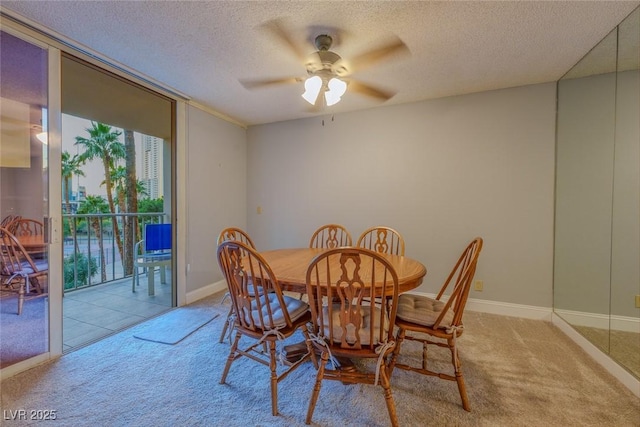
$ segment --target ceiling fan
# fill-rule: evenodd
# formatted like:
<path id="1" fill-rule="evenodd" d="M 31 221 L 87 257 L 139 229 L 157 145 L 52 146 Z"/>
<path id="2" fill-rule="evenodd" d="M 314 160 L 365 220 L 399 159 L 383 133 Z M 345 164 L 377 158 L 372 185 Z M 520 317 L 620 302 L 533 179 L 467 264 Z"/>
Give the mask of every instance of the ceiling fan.
<path id="1" fill-rule="evenodd" d="M 314 37 L 316 51 L 309 55 L 305 54 L 302 47 L 294 40 L 279 21 L 270 21 L 262 27 L 274 35 L 281 43 L 287 47 L 306 68 L 307 76 L 256 80 L 239 80 L 246 89 L 255 89 L 280 84 L 304 83 L 305 92 L 301 95 L 306 101 L 317 109 L 338 103 L 347 90 L 380 100 L 385 101 L 394 96 L 394 92 L 370 85 L 350 77 L 353 73 L 374 65 L 397 54 L 405 54 L 409 52 L 407 46 L 398 37 L 379 47 L 348 60 L 343 60 L 341 56 L 331 50 L 334 40 L 332 36 L 323 32 Z"/>

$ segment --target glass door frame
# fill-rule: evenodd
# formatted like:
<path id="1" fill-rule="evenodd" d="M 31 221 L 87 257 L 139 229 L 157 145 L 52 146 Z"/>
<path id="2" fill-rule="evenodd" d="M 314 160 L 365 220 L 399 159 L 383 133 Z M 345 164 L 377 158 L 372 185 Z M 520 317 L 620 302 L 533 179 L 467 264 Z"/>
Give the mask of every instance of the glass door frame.
<path id="1" fill-rule="evenodd" d="M 183 237 L 186 233 L 186 223 L 176 218 L 187 218 L 188 212 L 184 196 L 186 185 L 186 143 L 187 103 L 191 98 L 158 82 L 138 76 L 136 72 L 124 66 L 114 65 L 109 59 L 98 53 L 76 45 L 66 38 L 8 11 L 0 6 L 0 24 L 3 30 L 46 50 L 48 54 L 48 108 L 47 112 L 49 139 L 48 162 L 49 184 L 48 188 L 50 241 L 49 246 L 49 267 L 50 295 L 48 312 L 49 351 L 33 358 L 12 365 L 0 371 L 0 380 L 28 369 L 50 359 L 54 359 L 63 355 L 63 247 L 60 243 L 63 237 L 62 222 L 62 190 L 61 161 L 62 145 L 61 72 L 62 52 L 67 52 L 96 66 L 172 99 L 174 103 L 172 114 L 171 171 L 170 207 L 171 211 L 171 221 L 174 225 L 174 240 L 176 251 L 174 256 L 172 272 L 173 292 L 173 303 L 177 308 L 188 303 L 186 279 L 188 269 L 186 244 Z"/>
<path id="2" fill-rule="evenodd" d="M 2 31 L 40 48 L 47 52 L 47 129 L 42 129 L 48 133 L 48 144 L 46 159 L 43 159 L 43 169 L 46 164 L 46 182 L 44 190 L 47 199 L 48 239 L 48 302 L 47 306 L 48 342 L 47 351 L 38 355 L 6 367 L 0 371 L 0 380 L 30 368 L 50 359 L 62 356 L 62 279 L 63 275 L 62 264 L 61 224 L 61 197 L 62 189 L 61 166 L 61 150 L 60 127 L 61 123 L 60 76 L 60 50 L 43 41 L 33 32 L 5 18 L 5 16 L 0 16 Z"/>

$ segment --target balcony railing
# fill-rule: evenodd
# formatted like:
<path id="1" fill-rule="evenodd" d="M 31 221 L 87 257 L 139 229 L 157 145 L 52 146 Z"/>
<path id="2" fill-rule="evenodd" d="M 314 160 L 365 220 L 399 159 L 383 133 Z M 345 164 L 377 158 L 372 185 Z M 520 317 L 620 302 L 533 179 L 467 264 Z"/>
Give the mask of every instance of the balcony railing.
<path id="1" fill-rule="evenodd" d="M 114 214 L 63 214 L 64 228 L 64 291 L 66 292 L 97 285 L 131 276 L 133 270 L 134 248 L 135 243 L 143 238 L 144 226 L 149 223 L 163 223 L 168 221 L 168 215 L 164 213 L 118 213 Z"/>

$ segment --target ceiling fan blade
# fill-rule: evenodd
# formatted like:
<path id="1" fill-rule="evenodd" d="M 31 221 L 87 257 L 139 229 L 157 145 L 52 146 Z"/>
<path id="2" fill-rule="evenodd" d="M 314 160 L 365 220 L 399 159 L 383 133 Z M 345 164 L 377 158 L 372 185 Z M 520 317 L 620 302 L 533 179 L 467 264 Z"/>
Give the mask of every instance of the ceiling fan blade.
<path id="1" fill-rule="evenodd" d="M 297 77 L 288 77 L 284 78 L 269 79 L 251 80 L 239 80 L 243 87 L 250 90 L 282 84 L 294 84 L 298 83 L 302 81 L 302 79 Z"/>
<path id="2" fill-rule="evenodd" d="M 410 52 L 408 48 L 402 40 L 397 38 L 378 48 L 357 56 L 349 60 L 350 66 L 350 73 L 353 73 L 369 67 L 376 64 L 389 57 L 396 54 L 409 54 Z"/>
<path id="3" fill-rule="evenodd" d="M 300 45 L 295 42 L 290 33 L 285 27 L 281 20 L 271 20 L 262 25 L 262 27 L 273 35 L 293 53 L 300 63 L 304 63 L 306 60 L 307 54 Z"/>
<path id="4" fill-rule="evenodd" d="M 396 92 L 380 89 L 364 83 L 354 80 L 350 80 L 348 84 L 348 91 L 357 93 L 384 101 L 388 100 L 394 96 Z"/>

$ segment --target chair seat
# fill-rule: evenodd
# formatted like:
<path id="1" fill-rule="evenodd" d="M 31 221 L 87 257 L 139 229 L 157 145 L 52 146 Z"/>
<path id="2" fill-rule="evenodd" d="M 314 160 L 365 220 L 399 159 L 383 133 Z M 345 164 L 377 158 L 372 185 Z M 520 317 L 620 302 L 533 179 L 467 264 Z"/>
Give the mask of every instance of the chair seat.
<path id="1" fill-rule="evenodd" d="M 162 253 L 146 253 L 138 257 L 137 259 L 142 262 L 170 260 L 171 258 L 171 253 L 169 252 L 164 252 Z"/>
<path id="2" fill-rule="evenodd" d="M 432 327 L 440 315 L 445 305 L 444 302 L 424 296 L 412 294 L 403 294 L 399 296 L 398 305 L 397 318 L 409 322 L 428 327 Z M 454 313 L 450 308 L 439 326 L 445 329 L 450 327 L 453 321 Z"/>
<path id="3" fill-rule="evenodd" d="M 34 263 L 38 271 L 38 272 L 47 271 L 48 269 L 48 262 L 45 260 L 33 260 Z M 21 270 L 24 274 L 28 274 L 29 275 L 35 273 L 36 273 L 29 263 L 25 261 L 21 263 Z"/>
<path id="4" fill-rule="evenodd" d="M 266 304 L 264 304 L 264 298 L 268 298 L 272 312 L 274 327 L 282 327 L 286 326 L 286 321 L 276 293 L 268 293 L 265 295 L 261 295 L 261 306 L 263 314 L 263 317 L 268 318 L 268 308 Z M 309 308 L 308 304 L 298 299 L 283 295 L 282 297 L 284 301 L 286 308 L 292 322 L 294 322 L 308 312 Z M 255 320 L 259 317 L 258 301 L 253 301 L 251 305 L 252 310 L 251 315 Z"/>
<path id="5" fill-rule="evenodd" d="M 359 338 L 362 345 L 369 345 L 371 334 L 371 313 L 367 306 L 359 310 L 362 316 L 362 325 L 359 330 Z M 334 343 L 342 343 L 342 330 L 340 318 L 340 305 L 335 303 L 332 311 L 333 337 Z M 380 336 L 380 309 L 374 306 L 374 330 L 373 334 L 374 338 L 374 344 L 380 342 L 376 339 Z M 347 328 L 347 336 L 346 341 L 349 343 L 355 343 L 355 334 Z M 329 332 L 329 325 L 327 321 L 324 327 L 324 335 L 327 337 L 331 336 Z M 323 316 L 329 318 L 328 307 L 323 308 Z M 385 321 L 384 330 L 388 332 L 388 322 Z"/>

